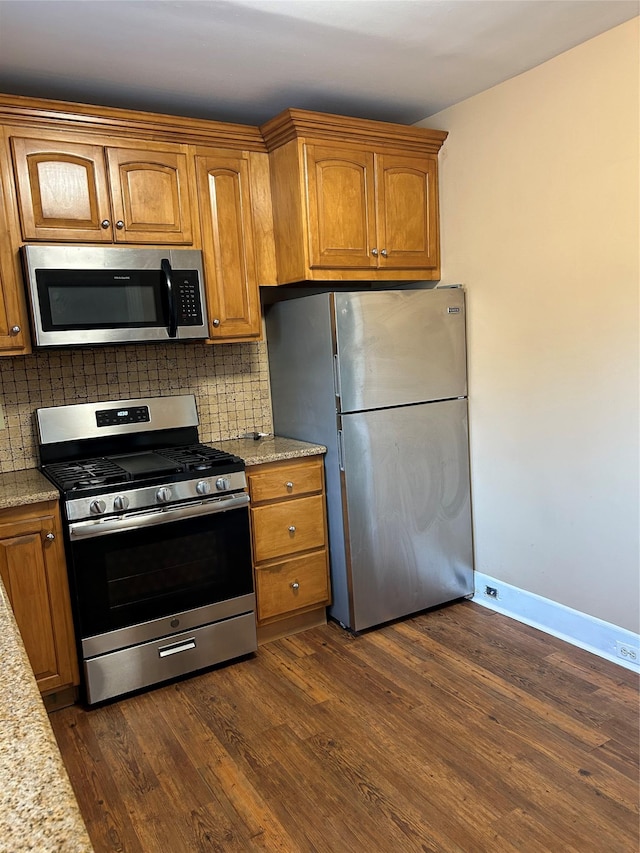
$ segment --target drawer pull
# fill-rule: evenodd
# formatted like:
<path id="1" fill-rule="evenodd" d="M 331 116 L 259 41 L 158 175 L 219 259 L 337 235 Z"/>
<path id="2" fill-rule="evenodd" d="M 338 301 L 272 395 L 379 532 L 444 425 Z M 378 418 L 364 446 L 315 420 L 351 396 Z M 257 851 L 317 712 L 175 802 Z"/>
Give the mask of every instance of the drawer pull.
<path id="1" fill-rule="evenodd" d="M 196 641 L 194 637 L 163 647 L 158 647 L 158 653 L 160 658 L 166 657 L 186 651 L 196 648 Z"/>
<path id="2" fill-rule="evenodd" d="M 299 584 L 296 580 L 296 582 L 292 582 L 290 585 L 293 590 L 295 591 L 299 589 Z"/>
<path id="3" fill-rule="evenodd" d="M 294 525 L 290 525 L 288 529 L 291 534 L 295 533 L 296 532 L 296 528 Z"/>
<path id="4" fill-rule="evenodd" d="M 294 486 L 293 482 L 289 481 L 285 483 L 286 488 L 290 491 L 293 490 Z"/>

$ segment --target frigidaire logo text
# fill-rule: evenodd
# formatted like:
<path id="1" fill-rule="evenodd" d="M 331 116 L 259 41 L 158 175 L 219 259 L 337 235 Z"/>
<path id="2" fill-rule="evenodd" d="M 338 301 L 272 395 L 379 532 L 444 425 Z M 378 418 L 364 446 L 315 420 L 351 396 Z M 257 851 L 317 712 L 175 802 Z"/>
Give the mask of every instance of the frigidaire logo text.
<path id="1" fill-rule="evenodd" d="M 114 275 L 114 280 L 130 280 L 131 277 L 129 276 L 120 276 L 116 275 L 115 277 Z"/>

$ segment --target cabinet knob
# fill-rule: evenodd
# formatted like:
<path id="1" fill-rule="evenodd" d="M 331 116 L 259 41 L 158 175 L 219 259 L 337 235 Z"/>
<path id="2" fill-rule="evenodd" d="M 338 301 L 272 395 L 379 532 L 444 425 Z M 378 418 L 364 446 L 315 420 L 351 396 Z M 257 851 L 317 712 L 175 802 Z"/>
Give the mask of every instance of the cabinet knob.
<path id="1" fill-rule="evenodd" d="M 54 533 L 52 532 L 48 532 L 50 533 L 47 533 L 45 538 L 49 541 L 52 541 L 56 538 Z"/>
<path id="2" fill-rule="evenodd" d="M 296 528 L 294 525 L 290 525 L 288 529 L 291 534 L 295 533 L 296 532 Z"/>
<path id="3" fill-rule="evenodd" d="M 290 585 L 293 590 L 298 590 L 299 588 L 299 584 L 296 580 L 296 582 L 292 582 Z"/>
<path id="4" fill-rule="evenodd" d="M 292 490 L 294 486 L 293 482 L 289 481 L 285 483 L 286 488 L 290 491 Z"/>
<path id="5" fill-rule="evenodd" d="M 105 229 L 109 228 L 111 224 L 109 220 L 108 219 L 104 219 L 101 223 L 101 227 L 104 229 Z"/>
<path id="6" fill-rule="evenodd" d="M 10 332 L 13 336 L 17 335 L 21 332 L 21 328 L 19 325 L 15 325 L 11 327 Z"/>
<path id="7" fill-rule="evenodd" d="M 382 249 L 380 253 L 384 258 L 388 257 L 388 253 L 386 249 Z"/>
<path id="8" fill-rule="evenodd" d="M 220 325 L 220 320 L 217 318 L 216 318 L 212 320 L 212 325 L 214 328 L 218 328 Z"/>
<path id="9" fill-rule="evenodd" d="M 373 248 L 371 252 L 371 254 L 375 257 L 377 257 L 379 253 L 377 248 Z"/>
<path id="10" fill-rule="evenodd" d="M 120 230 L 122 230 L 124 227 L 124 221 L 120 220 L 119 219 L 116 223 L 116 228 Z"/>

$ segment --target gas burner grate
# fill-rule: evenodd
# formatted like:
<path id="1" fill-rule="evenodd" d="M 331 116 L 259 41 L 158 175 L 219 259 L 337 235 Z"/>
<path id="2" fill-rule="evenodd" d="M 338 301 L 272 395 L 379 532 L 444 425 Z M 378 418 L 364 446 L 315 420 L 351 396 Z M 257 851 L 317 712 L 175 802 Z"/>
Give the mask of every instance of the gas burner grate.
<path id="1" fill-rule="evenodd" d="M 201 471 L 210 469 L 224 463 L 233 462 L 241 463 L 240 459 L 227 452 L 201 444 L 195 444 L 182 447 L 161 448 L 156 452 L 181 466 L 183 471 Z"/>
<path id="2" fill-rule="evenodd" d="M 68 491 L 89 486 L 118 483 L 129 478 L 124 470 L 108 458 L 102 457 L 99 458 L 69 462 L 52 463 L 44 467 L 50 479 L 63 490 Z"/>

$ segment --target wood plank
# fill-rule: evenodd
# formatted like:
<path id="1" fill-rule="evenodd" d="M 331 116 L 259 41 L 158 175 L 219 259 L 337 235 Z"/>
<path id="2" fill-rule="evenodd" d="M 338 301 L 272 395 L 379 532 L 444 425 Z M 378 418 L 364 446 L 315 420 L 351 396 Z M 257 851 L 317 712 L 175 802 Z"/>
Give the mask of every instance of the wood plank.
<path id="1" fill-rule="evenodd" d="M 88 711 L 77 706 L 52 713 L 51 719 L 96 851 L 277 851 L 281 853 L 387 853 L 391 850 L 442 853 L 514 853 L 523 851 L 628 852 L 638 849 L 638 697 L 636 675 L 468 601 L 432 611 L 355 637 L 332 623 L 263 645 L 253 657 Z"/>

